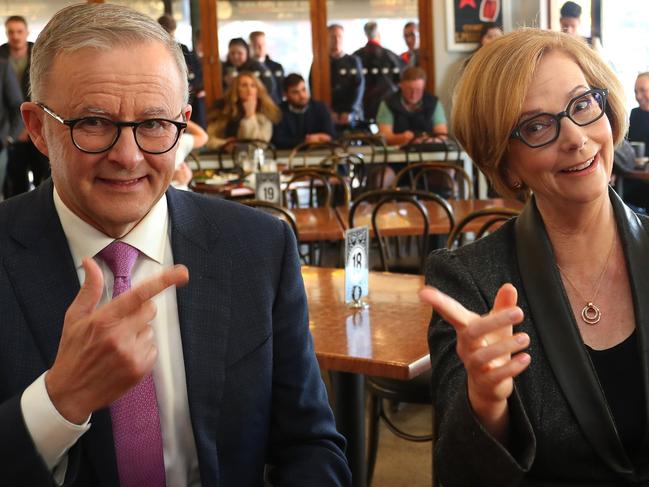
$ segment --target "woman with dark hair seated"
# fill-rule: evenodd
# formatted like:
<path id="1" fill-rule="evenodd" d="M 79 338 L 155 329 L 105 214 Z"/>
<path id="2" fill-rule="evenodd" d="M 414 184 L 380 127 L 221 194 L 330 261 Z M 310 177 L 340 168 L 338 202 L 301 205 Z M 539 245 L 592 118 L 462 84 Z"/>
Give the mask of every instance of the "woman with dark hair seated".
<path id="1" fill-rule="evenodd" d="M 248 72 L 242 72 L 235 80 L 230 90 L 226 92 L 224 100 L 219 104 L 218 108 L 211 112 L 207 131 L 209 136 L 207 147 L 211 149 L 217 148 L 234 139 L 255 139 L 268 141 L 272 138 L 273 124 L 279 122 L 282 114 L 270 97 L 265 87 L 256 76 Z"/>
<path id="2" fill-rule="evenodd" d="M 458 83 L 452 117 L 456 139 L 502 194 L 512 197 L 523 192 L 531 195 L 521 214 L 492 234 L 455 251 L 435 251 L 429 259 L 426 276 L 429 287 L 420 294 L 434 309 L 429 335 L 436 420 L 435 467 L 443 486 L 606 486 L 649 485 L 648 409 L 649 351 L 649 220 L 632 212 L 609 186 L 615 147 L 627 133 L 623 87 L 601 57 L 580 40 L 566 34 L 522 28 L 477 51 Z"/>

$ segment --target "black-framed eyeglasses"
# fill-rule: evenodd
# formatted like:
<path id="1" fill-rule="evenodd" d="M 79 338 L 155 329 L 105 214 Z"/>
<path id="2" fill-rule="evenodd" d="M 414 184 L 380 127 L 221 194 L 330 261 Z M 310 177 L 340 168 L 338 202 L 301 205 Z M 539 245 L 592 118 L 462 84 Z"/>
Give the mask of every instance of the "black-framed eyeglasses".
<path id="1" fill-rule="evenodd" d="M 59 122 L 69 127 L 72 141 L 76 148 L 85 153 L 96 154 L 110 150 L 117 143 L 123 127 L 132 127 L 135 141 L 141 151 L 150 154 L 163 154 L 171 150 L 178 140 L 182 130 L 187 127 L 187 123 L 160 118 L 149 119 L 137 122 L 119 122 L 104 117 L 94 116 L 68 120 L 62 118 L 45 105 L 41 103 L 35 103 L 46 113 Z"/>
<path id="2" fill-rule="evenodd" d="M 538 114 L 521 122 L 511 134 L 510 138 L 519 140 L 531 148 L 538 148 L 549 144 L 558 139 L 560 131 L 560 123 L 562 118 L 566 117 L 578 126 L 585 126 L 594 122 L 601 118 L 605 114 L 608 90 L 595 88 L 579 95 L 570 100 L 565 110 L 557 114 L 545 113 Z"/>

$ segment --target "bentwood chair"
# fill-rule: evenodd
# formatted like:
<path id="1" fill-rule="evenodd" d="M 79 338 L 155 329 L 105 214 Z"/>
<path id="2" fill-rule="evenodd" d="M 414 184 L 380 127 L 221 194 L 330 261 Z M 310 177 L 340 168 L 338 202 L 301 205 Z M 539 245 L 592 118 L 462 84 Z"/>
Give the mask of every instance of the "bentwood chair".
<path id="1" fill-rule="evenodd" d="M 333 154 L 324 159 L 320 162 L 320 166 L 343 175 L 347 181 L 351 192 L 355 196 L 367 190 L 367 168 L 362 154 L 345 153 L 340 154 Z"/>
<path id="2" fill-rule="evenodd" d="M 348 134 L 338 139 L 347 152 L 361 154 L 365 161 L 365 171 L 363 175 L 363 182 L 361 192 L 373 189 L 381 189 L 386 188 L 390 185 L 393 175 L 393 171 L 388 164 L 388 147 L 383 136 L 379 134 L 374 135 L 368 134 Z"/>
<path id="3" fill-rule="evenodd" d="M 437 193 L 446 198 L 451 197 L 457 199 L 473 199 L 473 183 L 470 177 L 463 167 L 447 162 L 420 162 L 408 165 L 398 172 L 392 185 L 393 188 L 402 187 L 408 187 L 411 189 Z"/>
<path id="4" fill-rule="evenodd" d="M 285 203 L 288 208 L 303 208 L 330 207 L 332 204 L 332 191 L 330 181 L 330 175 L 324 172 L 307 168 L 302 168 L 299 170 L 284 172 L 290 176 L 286 184 L 284 191 L 284 199 Z"/>
<path id="5" fill-rule="evenodd" d="M 507 220 L 520 214 L 520 210 L 504 207 L 492 207 L 474 211 L 470 213 L 457 223 L 449 235 L 447 242 L 447 248 L 452 249 L 462 244 L 462 238 L 465 233 L 467 226 L 474 224 L 478 229 L 474 232 L 476 240 L 497 229 Z"/>
<path id="6" fill-rule="evenodd" d="M 430 385 L 430 371 L 410 380 L 401 380 L 370 376 L 366 377 L 366 388 L 369 398 L 369 412 L 367 468 L 368 485 L 371 485 L 378 449 L 380 420 L 382 420 L 391 432 L 402 439 L 417 442 L 433 441 L 433 433 L 413 434 L 400 429 L 391 418 L 384 404 L 385 400 L 393 404 L 408 403 L 430 405 L 432 415 L 432 393 Z M 385 205 L 395 202 L 409 204 L 418 212 L 424 222 L 420 236 L 421 240 L 419 270 L 423 272 L 426 257 L 429 232 L 429 213 L 422 201 L 430 201 L 441 207 L 446 214 L 449 221 L 449 228 L 453 228 L 455 222 L 452 208 L 447 201 L 437 195 L 418 191 L 395 189 L 397 190 L 374 190 L 361 195 L 351 206 L 349 216 L 349 224 L 352 229 L 355 225 L 358 208 L 371 201 L 374 205 L 372 212 L 372 229 L 379 242 L 382 270 L 387 271 L 397 270 L 388 262 L 386 246 L 382 242 L 382 233 L 377 216 Z"/>
<path id="7" fill-rule="evenodd" d="M 293 148 L 288 157 L 288 169 L 290 170 L 300 166 L 304 167 L 315 164 L 309 164 L 309 159 L 315 158 L 319 158 L 318 163 L 327 156 L 339 153 L 344 153 L 345 151 L 341 144 L 335 141 L 329 141 L 331 142 L 303 143 Z"/>
<path id="8" fill-rule="evenodd" d="M 331 196 L 330 205 L 335 206 L 343 206 L 348 207 L 351 202 L 352 196 L 350 185 L 348 177 L 336 171 L 334 167 L 324 166 L 312 166 L 305 168 L 296 168 L 292 170 L 283 171 L 283 175 L 288 175 L 293 177 L 305 174 L 317 174 L 326 178 L 329 183 L 331 191 Z"/>
<path id="9" fill-rule="evenodd" d="M 371 217 L 370 222 L 374 235 L 373 241 L 378 247 L 380 259 L 380 270 L 395 272 L 422 273 L 427 255 L 431 248 L 430 243 L 438 239 L 430 239 L 430 225 L 427 205 L 434 205 L 448 221 L 449 233 L 456 223 L 452 207 L 445 199 L 434 193 L 398 188 L 383 190 L 372 190 L 359 195 L 352 203 L 348 217 L 350 229 L 358 224 L 357 217 L 360 208 L 364 208 L 362 213 L 367 214 L 369 205 Z M 402 249 L 400 237 L 406 237 L 407 248 Z M 411 248 L 411 237 L 415 237 L 414 242 L 416 248 Z M 421 230 L 408 231 L 409 226 L 417 230 L 421 224 Z M 385 207 L 389 212 L 383 213 Z"/>

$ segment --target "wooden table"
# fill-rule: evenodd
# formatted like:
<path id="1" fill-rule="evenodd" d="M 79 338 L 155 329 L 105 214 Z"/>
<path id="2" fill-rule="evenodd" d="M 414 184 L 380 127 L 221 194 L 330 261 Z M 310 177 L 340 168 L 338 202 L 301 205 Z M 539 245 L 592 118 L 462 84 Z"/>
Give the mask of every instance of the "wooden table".
<path id="1" fill-rule="evenodd" d="M 294 216 L 296 221 L 301 242 L 310 242 L 328 240 L 339 241 L 343 239 L 344 233 L 344 228 L 334 208 L 328 207 L 322 207 L 318 208 L 299 208 L 289 209 Z"/>
<path id="2" fill-rule="evenodd" d="M 427 330 L 431 315 L 430 307 L 419 302 L 417 293 L 423 285 L 423 276 L 370 272 L 369 281 L 370 295 L 364 300 L 370 305 L 368 309 L 360 311 L 350 308 L 344 301 L 344 270 L 304 266 L 302 271 L 308 299 L 310 328 L 314 341 L 315 352 L 321 367 L 332 372 L 335 402 L 334 410 L 338 429 L 348 439 L 347 455 L 352 473 L 354 486 L 366 487 L 364 375 L 370 375 L 401 379 L 411 379 L 431 368 L 427 340 Z"/>
<path id="3" fill-rule="evenodd" d="M 397 202 L 384 204 L 377 217 L 377 222 L 382 234 L 387 236 L 416 235 L 421 234 L 423 230 L 423 219 L 417 209 L 412 204 Z M 514 199 L 493 198 L 489 199 L 455 200 L 448 200 L 453 210 L 456 223 L 471 212 L 490 207 L 506 207 L 516 209 L 522 209 L 523 203 Z M 430 234 L 449 234 L 448 218 L 440 206 L 430 201 L 424 201 L 429 216 Z M 368 203 L 358 207 L 355 214 L 355 220 L 356 226 L 368 225 L 371 229 L 371 213 L 374 205 Z M 336 209 L 343 225 L 348 229 L 349 207 L 337 207 Z M 486 219 L 482 218 L 474 221 L 465 227 L 465 232 L 474 232 L 480 229 Z"/>

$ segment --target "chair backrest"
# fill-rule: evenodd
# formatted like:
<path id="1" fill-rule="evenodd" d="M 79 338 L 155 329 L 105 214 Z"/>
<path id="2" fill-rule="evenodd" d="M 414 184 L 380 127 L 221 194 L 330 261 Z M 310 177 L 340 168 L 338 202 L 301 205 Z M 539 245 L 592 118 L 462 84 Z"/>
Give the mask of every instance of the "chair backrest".
<path id="1" fill-rule="evenodd" d="M 430 152 L 444 152 L 443 160 L 444 162 L 461 161 L 462 149 L 458 142 L 451 138 L 448 138 L 440 141 L 419 143 L 409 142 L 400 148 L 405 152 L 407 163 L 414 162 L 426 162 L 424 154 Z"/>
<path id="2" fill-rule="evenodd" d="M 283 207 L 267 201 L 255 200 L 242 200 L 241 203 L 251 207 L 257 208 L 271 214 L 287 222 L 295 235 L 296 241 L 300 242 L 298 227 L 294 215 L 287 209 Z"/>
<path id="3" fill-rule="evenodd" d="M 348 152 L 353 153 L 357 151 L 356 149 L 360 150 L 369 164 L 382 163 L 386 164 L 388 160 L 388 147 L 383 136 L 379 134 L 374 135 L 363 133 L 350 133 L 340 138 L 339 141 L 343 148 Z M 366 150 L 370 153 L 365 155 Z"/>
<path id="4" fill-rule="evenodd" d="M 460 238 L 463 232 L 465 232 L 468 225 L 475 222 L 475 220 L 480 219 L 480 225 L 475 233 L 475 239 L 481 238 L 487 233 L 495 230 L 494 225 L 499 225 L 511 218 L 520 214 L 520 210 L 504 207 L 492 207 L 474 211 L 470 213 L 457 223 L 449 235 L 447 242 L 447 248 L 451 249 L 456 247 L 459 243 Z"/>
<path id="5" fill-rule="evenodd" d="M 435 194 L 398 188 L 399 189 L 388 189 L 372 190 L 364 193 L 354 200 L 349 212 L 349 228 L 355 228 L 355 217 L 357 210 L 361 205 L 369 203 L 373 204 L 371 216 L 371 224 L 373 233 L 379 244 L 381 264 L 384 271 L 389 271 L 387 242 L 382 237 L 381 229 L 377 218 L 382 207 L 391 202 L 403 202 L 413 205 L 417 212 L 421 215 L 423 222 L 421 237 L 419 244 L 419 272 L 423 272 L 427 255 L 430 232 L 430 222 L 428 209 L 422 201 L 431 201 L 442 208 L 449 222 L 449 229 L 453 230 L 455 223 L 453 209 L 445 199 Z"/>
<path id="6" fill-rule="evenodd" d="M 417 190 L 430 191 L 442 190 L 449 187 L 450 196 L 458 199 L 473 199 L 473 181 L 464 168 L 453 163 L 445 162 L 421 162 L 407 165 L 398 172 L 392 185 L 393 188 L 404 186 Z M 431 175 L 437 175 L 437 178 L 430 178 Z"/>
<path id="7" fill-rule="evenodd" d="M 277 160 L 277 152 L 275 147 L 271 142 L 259 139 L 235 139 L 226 143 L 218 149 L 217 154 L 219 169 L 224 169 L 224 162 L 229 159 L 233 168 L 239 171 L 243 171 L 240 160 L 241 155 L 245 154 L 245 157 L 252 158 L 251 152 L 256 149 L 260 149 L 264 150 L 265 158 Z"/>
<path id="8" fill-rule="evenodd" d="M 328 142 L 308 143 L 306 142 L 301 144 L 292 149 L 288 158 L 288 169 L 292 169 L 297 166 L 301 166 L 304 167 L 308 165 L 307 159 L 311 157 L 320 157 L 321 160 L 332 154 L 340 153 L 344 153 L 345 151 L 341 144 L 335 141 Z"/>
<path id="9" fill-rule="evenodd" d="M 193 171 L 202 172 L 202 170 L 200 160 L 195 151 L 191 151 L 193 152 L 189 152 L 185 158 L 185 161 L 192 170 Z M 192 164 L 196 166 L 192 169 Z"/>
<path id="10" fill-rule="evenodd" d="M 342 154 L 333 154 L 327 157 L 320 162 L 320 167 L 332 171 L 343 174 L 347 179 L 349 188 L 353 194 L 359 194 L 366 191 L 366 184 L 367 176 L 365 163 L 362 155 L 351 153 L 344 153 Z"/>
<path id="11" fill-rule="evenodd" d="M 316 173 L 321 175 L 326 178 L 330 185 L 332 199 L 330 203 L 334 206 L 341 205 L 346 207 L 350 204 L 352 199 L 350 185 L 348 177 L 336 172 L 335 168 L 323 167 L 313 166 L 315 167 L 301 168 L 296 168 L 291 171 L 286 171 L 282 174 L 296 175 L 306 173 Z"/>
<path id="12" fill-rule="evenodd" d="M 287 207 L 299 208 L 302 204 L 306 202 L 306 207 L 316 207 L 320 206 L 327 207 L 332 205 L 332 193 L 331 186 L 329 182 L 330 173 L 306 168 L 302 168 L 301 170 L 291 171 L 292 175 L 286 184 L 284 191 L 284 198 Z M 303 198 L 306 192 L 307 198 Z"/>

